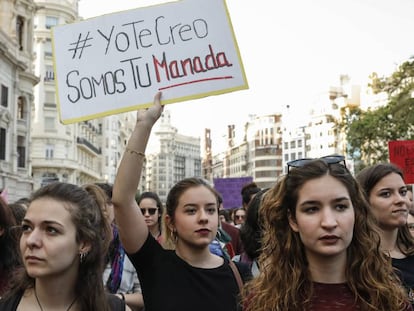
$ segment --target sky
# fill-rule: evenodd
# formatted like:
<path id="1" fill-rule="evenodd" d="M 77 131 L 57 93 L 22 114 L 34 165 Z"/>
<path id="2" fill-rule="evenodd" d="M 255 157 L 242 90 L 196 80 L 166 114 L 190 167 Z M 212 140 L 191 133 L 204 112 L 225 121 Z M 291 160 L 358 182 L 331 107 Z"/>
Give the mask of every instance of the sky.
<path id="1" fill-rule="evenodd" d="M 171 112 L 171 122 L 181 134 L 203 137 L 205 128 L 211 128 L 213 141 L 213 154 L 218 149 L 222 148 L 223 138 L 229 124 L 240 126 L 249 120 L 249 115 L 262 115 L 285 112 L 287 107 L 299 116 L 303 116 L 306 109 L 323 93 L 328 91 L 329 86 L 339 85 L 339 75 L 348 74 L 352 80 L 352 84 L 367 85 L 371 72 L 376 72 L 381 76 L 388 76 L 403 62 L 414 55 L 414 0 L 408 0 L 262 0 L 258 1 L 236 0 L 226 0 L 250 89 L 169 105 L 165 108 Z M 87 18 L 115 12 L 169 2 L 160 0 L 120 0 L 112 1 L 90 0 L 79 0 L 79 13 L 81 17 Z"/>

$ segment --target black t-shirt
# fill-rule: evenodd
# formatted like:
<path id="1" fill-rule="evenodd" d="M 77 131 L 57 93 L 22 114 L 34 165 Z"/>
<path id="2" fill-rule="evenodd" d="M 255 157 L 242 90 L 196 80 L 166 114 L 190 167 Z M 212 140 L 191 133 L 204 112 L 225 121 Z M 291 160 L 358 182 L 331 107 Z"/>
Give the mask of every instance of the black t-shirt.
<path id="1" fill-rule="evenodd" d="M 218 311 L 236 311 L 238 308 L 238 301 L 239 289 L 236 280 L 227 260 L 220 267 L 208 269 L 193 267 L 176 255 L 175 251 L 163 249 L 157 241 L 149 234 L 148 238 L 140 250 L 134 254 L 129 254 L 130 259 L 137 271 L 139 280 L 141 284 L 145 307 L 145 311 L 209 311 L 213 310 Z"/>
<path id="2" fill-rule="evenodd" d="M 395 268 L 396 272 L 400 279 L 408 294 L 408 298 L 413 306 L 414 310 L 414 256 L 410 256 L 400 259 L 392 258 L 392 266 Z"/>

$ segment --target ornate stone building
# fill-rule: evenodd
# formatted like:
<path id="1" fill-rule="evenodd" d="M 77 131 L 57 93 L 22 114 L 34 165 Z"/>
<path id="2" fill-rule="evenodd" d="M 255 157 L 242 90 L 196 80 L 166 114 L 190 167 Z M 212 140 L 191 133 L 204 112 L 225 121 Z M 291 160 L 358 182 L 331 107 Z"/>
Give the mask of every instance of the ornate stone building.
<path id="1" fill-rule="evenodd" d="M 34 16 L 37 8 L 34 1 L 0 0 L 0 189 L 6 189 L 10 202 L 22 197 L 26 197 L 31 193 L 33 186 L 31 175 L 32 169 L 29 154 L 31 143 L 31 116 L 34 105 L 33 87 L 40 81 L 34 73 L 32 65 L 33 57 L 33 28 Z"/>

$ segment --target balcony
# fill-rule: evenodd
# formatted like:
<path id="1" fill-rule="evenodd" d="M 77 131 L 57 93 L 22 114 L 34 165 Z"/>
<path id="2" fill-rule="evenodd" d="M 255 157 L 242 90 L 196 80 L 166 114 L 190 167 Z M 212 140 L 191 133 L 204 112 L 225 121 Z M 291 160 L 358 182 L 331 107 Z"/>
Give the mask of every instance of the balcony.
<path id="1" fill-rule="evenodd" d="M 86 139 L 81 137 L 77 137 L 77 144 L 81 146 L 84 146 L 91 151 L 96 154 L 99 155 L 102 153 L 101 148 L 99 147 L 94 146 L 93 144 Z"/>
<path id="2" fill-rule="evenodd" d="M 52 71 L 47 71 L 46 70 L 45 75 L 43 79 L 45 82 L 54 82 L 55 78 L 54 72 Z"/>

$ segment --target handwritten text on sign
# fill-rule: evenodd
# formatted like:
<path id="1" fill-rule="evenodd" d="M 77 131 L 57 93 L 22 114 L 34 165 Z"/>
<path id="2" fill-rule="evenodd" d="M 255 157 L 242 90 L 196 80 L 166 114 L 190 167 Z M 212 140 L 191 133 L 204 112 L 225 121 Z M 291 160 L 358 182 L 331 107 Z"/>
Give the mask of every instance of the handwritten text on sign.
<path id="1" fill-rule="evenodd" d="M 224 0 L 184 0 L 175 2 L 102 16 L 77 23 L 60 26 L 53 28 L 53 39 L 57 94 L 62 123 L 71 123 L 149 106 L 156 92 L 163 91 L 163 103 L 171 103 L 239 90 L 248 88 L 242 62 Z"/>
<path id="2" fill-rule="evenodd" d="M 407 140 L 403 141 L 390 141 L 388 144 L 389 150 L 390 162 L 395 164 L 401 168 L 404 172 L 405 182 L 408 184 L 414 184 L 414 140 Z"/>

